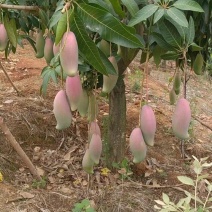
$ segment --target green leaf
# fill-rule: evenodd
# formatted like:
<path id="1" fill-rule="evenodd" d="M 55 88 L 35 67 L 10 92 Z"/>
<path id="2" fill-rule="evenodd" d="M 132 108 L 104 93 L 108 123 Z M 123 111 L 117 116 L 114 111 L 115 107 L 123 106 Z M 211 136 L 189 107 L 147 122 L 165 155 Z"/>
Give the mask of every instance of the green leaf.
<path id="1" fill-rule="evenodd" d="M 48 66 L 47 66 L 43 68 L 41 76 L 43 77 L 43 81 L 40 89 L 40 93 L 44 95 L 45 97 L 47 90 L 48 84 L 51 77 L 51 68 Z"/>
<path id="2" fill-rule="evenodd" d="M 41 20 L 42 24 L 43 24 L 47 27 L 49 19 L 48 21 L 48 18 L 47 14 L 44 10 L 40 9 L 39 9 L 39 17 Z"/>
<path id="3" fill-rule="evenodd" d="M 203 48 L 195 43 L 191 43 L 191 45 L 190 46 L 192 51 L 201 51 Z"/>
<path id="4" fill-rule="evenodd" d="M 96 4 L 103 8 L 115 16 L 117 16 L 117 15 L 114 10 L 112 5 L 108 0 L 107 3 L 103 0 L 90 0 L 87 2 L 91 3 Z"/>
<path id="5" fill-rule="evenodd" d="M 192 16 L 190 16 L 189 23 L 188 27 L 186 31 L 186 40 L 188 45 L 192 43 L 194 39 L 195 35 L 195 29 L 194 22 Z"/>
<path id="6" fill-rule="evenodd" d="M 127 9 L 132 17 L 136 16 L 135 15 L 139 10 L 139 8 L 137 4 L 134 0 L 128 1 L 130 0 L 121 0 L 121 1 L 123 4 Z"/>
<path id="7" fill-rule="evenodd" d="M 180 56 L 177 52 L 173 51 L 168 51 L 168 52 L 162 55 L 161 56 L 162 59 L 167 60 L 175 60 Z"/>
<path id="8" fill-rule="evenodd" d="M 102 9 L 98 8 L 97 7 L 85 4 L 79 4 L 78 7 L 78 12 L 83 22 L 86 26 L 86 27 L 92 31 L 97 32 L 99 33 L 102 38 L 106 40 L 114 43 L 118 45 L 124 46 L 130 48 L 138 48 L 143 46 L 139 39 L 135 36 L 135 29 L 127 26 L 122 23 L 108 12 Z"/>
<path id="9" fill-rule="evenodd" d="M 151 16 L 156 12 L 159 7 L 159 6 L 152 4 L 148 4 L 150 5 L 145 6 L 135 14 L 135 15 L 130 21 L 128 25 L 131 26 L 133 26 L 145 20 Z"/>
<path id="10" fill-rule="evenodd" d="M 16 33 L 14 31 L 14 26 L 12 25 L 11 24 L 9 20 L 8 15 L 5 15 L 4 18 L 4 23 L 9 39 L 12 45 L 16 48 L 17 46 L 17 42 Z"/>
<path id="11" fill-rule="evenodd" d="M 204 12 L 204 11 L 200 5 L 195 1 L 191 0 L 180 0 L 176 1 L 173 5 L 175 7 L 182 10 L 186 10 L 200 12 Z"/>
<path id="12" fill-rule="evenodd" d="M 120 6 L 120 1 L 118 0 L 109 0 L 112 5 L 115 12 L 122 18 L 124 18 L 125 14 L 123 10 L 122 9 L 121 4 Z"/>
<path id="13" fill-rule="evenodd" d="M 162 18 L 165 13 L 165 10 L 163 8 L 159 8 L 155 13 L 154 15 L 154 19 L 153 23 L 155 24 L 157 22 Z"/>
<path id="14" fill-rule="evenodd" d="M 163 192 L 162 196 L 164 203 L 169 204 L 170 201 L 168 195 L 164 193 Z"/>
<path id="15" fill-rule="evenodd" d="M 61 40 L 64 34 L 67 30 L 67 21 L 70 22 L 73 20 L 74 13 L 74 9 L 73 8 L 69 10 L 64 13 L 63 14 L 59 21 L 57 26 L 56 33 L 55 44 L 57 45 Z"/>
<path id="16" fill-rule="evenodd" d="M 180 35 L 174 25 L 173 25 L 168 21 L 164 20 L 163 22 L 160 22 L 159 27 L 161 33 L 165 41 L 172 46 L 178 48 L 180 48 L 181 44 L 181 39 Z"/>
<path id="17" fill-rule="evenodd" d="M 116 69 L 115 71 L 114 67 L 105 55 L 104 53 L 99 50 L 100 57 L 102 62 L 106 68 L 107 75 L 108 74 L 116 74 Z"/>
<path id="18" fill-rule="evenodd" d="M 165 50 L 163 49 L 158 45 L 154 47 L 152 53 L 153 53 L 154 61 L 156 65 L 157 69 L 161 61 L 161 55 L 165 53 Z"/>
<path id="19" fill-rule="evenodd" d="M 169 8 L 167 11 L 167 15 L 177 23 L 180 25 L 184 27 L 188 27 L 188 22 L 186 18 L 184 13 L 181 11 L 173 7 Z"/>
<path id="20" fill-rule="evenodd" d="M 151 42 L 155 42 L 162 48 L 166 50 L 170 50 L 175 49 L 169 44 L 168 44 L 161 34 L 154 32 L 151 34 Z"/>
<path id="21" fill-rule="evenodd" d="M 199 160 L 194 160 L 193 165 L 193 169 L 196 174 L 200 174 L 201 173 L 203 168 L 202 167 L 201 162 L 197 161 Z"/>
<path id="22" fill-rule="evenodd" d="M 50 29 L 57 24 L 60 19 L 62 15 L 61 11 L 56 11 L 52 16 L 49 22 L 49 29 Z"/>
<path id="23" fill-rule="evenodd" d="M 80 53 L 84 59 L 98 71 L 103 74 L 107 74 L 106 68 L 105 67 L 101 60 L 101 58 L 98 50 L 95 44 L 88 35 L 81 20 L 80 20 L 78 16 L 75 16 L 73 22 L 73 23 L 71 26 L 71 30 L 75 33 Z"/>
<path id="24" fill-rule="evenodd" d="M 178 176 L 178 178 L 177 176 L 178 180 L 184 184 L 194 186 L 194 182 L 193 179 L 190 178 L 185 176 Z"/>

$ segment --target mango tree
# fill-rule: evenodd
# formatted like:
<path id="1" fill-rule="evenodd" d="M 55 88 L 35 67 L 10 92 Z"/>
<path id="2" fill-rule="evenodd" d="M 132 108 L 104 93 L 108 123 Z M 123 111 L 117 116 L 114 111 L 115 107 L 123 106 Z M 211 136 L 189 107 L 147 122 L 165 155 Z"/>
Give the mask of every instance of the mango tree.
<path id="1" fill-rule="evenodd" d="M 83 159 L 83 168 L 91 174 L 93 165 L 98 163 L 102 147 L 99 130 L 96 120 L 98 116 L 98 96 L 95 90 L 101 86 L 104 94 L 109 100 L 109 112 L 108 131 L 105 141 L 105 155 L 107 164 L 110 168 L 113 162 L 120 162 L 124 159 L 126 136 L 126 102 L 124 78 L 126 69 L 141 49 L 141 63 L 145 62 L 145 74 L 147 78 L 149 59 L 153 56 L 157 67 L 161 60 L 176 60 L 177 70 L 173 79 L 179 75 L 184 77 L 184 97 L 186 97 L 186 81 L 189 75 L 188 68 L 188 60 L 191 60 L 192 66 L 201 49 L 201 43 L 196 43 L 194 18 L 203 10 L 196 0 L 156 0 L 152 1 L 142 0 L 102 0 L 42 1 L 38 0 L 32 1 L 21 1 L 4 1 L 0 4 L 1 14 L 1 19 L 8 37 L 3 36 L 5 40 L 0 40 L 0 50 L 5 52 L 6 57 L 11 52 L 16 53 L 17 44 L 22 46 L 21 39 L 27 39 L 34 48 L 38 58 L 45 57 L 47 64 L 43 69 L 41 75 L 43 79 L 41 87 L 41 93 L 46 95 L 49 79 L 57 83 L 66 81 L 65 89 L 58 92 L 54 101 L 54 112 L 57 123 L 56 129 L 64 129 L 70 126 L 72 117 L 72 111 L 78 110 L 82 116 L 87 116 L 89 123 L 89 147 Z M 139 143 L 142 137 L 147 144 L 153 145 L 156 123 L 153 111 L 149 106 L 142 108 L 141 119 L 150 124 L 134 132 L 131 137 L 131 150 L 134 156 L 134 161 L 139 162 L 144 159 L 146 148 L 144 143 Z M 179 94 L 181 81 L 176 79 L 173 95 Z M 30 32 L 36 29 L 37 35 L 35 42 L 30 36 Z M 136 144 L 141 150 L 143 155 L 136 156 Z M 202 69 L 201 65 L 198 69 Z"/>

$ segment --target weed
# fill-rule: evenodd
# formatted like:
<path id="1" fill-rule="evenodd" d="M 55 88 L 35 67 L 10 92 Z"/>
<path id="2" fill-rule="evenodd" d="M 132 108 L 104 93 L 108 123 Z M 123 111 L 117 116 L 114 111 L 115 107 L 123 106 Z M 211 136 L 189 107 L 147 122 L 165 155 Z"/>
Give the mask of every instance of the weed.
<path id="1" fill-rule="evenodd" d="M 46 188 L 47 182 L 47 178 L 45 177 L 43 177 L 42 180 L 39 181 L 34 179 L 32 183 L 32 187 L 38 189 L 39 188 L 43 188 L 41 189 Z"/>
<path id="2" fill-rule="evenodd" d="M 205 161 L 209 158 L 207 157 L 199 160 L 194 156 L 192 157 L 194 158 L 193 165 L 193 171 L 194 171 L 196 175 L 196 179 L 194 181 L 192 178 L 185 176 L 178 176 L 178 180 L 182 183 L 186 185 L 190 186 L 193 188 L 193 192 L 189 192 L 188 190 L 183 190 L 186 196 L 185 198 L 180 199 L 178 203 L 176 203 L 172 202 L 167 194 L 163 193 L 162 198 L 162 200 L 156 200 L 154 201 L 158 204 L 153 207 L 161 212 L 168 212 L 172 211 L 181 212 L 207 212 L 211 211 L 212 207 L 208 205 L 209 201 L 211 204 L 212 200 L 211 194 L 212 188 L 212 183 L 211 183 L 207 180 L 208 174 L 202 174 L 202 172 L 204 168 L 208 168 L 212 166 L 212 163 L 208 163 Z M 206 185 L 207 189 L 207 196 L 204 198 L 198 194 L 197 190 L 200 183 L 204 183 Z"/>
<path id="3" fill-rule="evenodd" d="M 129 159 L 124 158 L 124 159 L 121 163 L 117 163 L 113 162 L 112 165 L 114 168 L 118 169 L 118 173 L 119 173 L 122 180 L 126 179 L 130 179 L 130 175 L 132 175 L 132 170 L 131 172 L 130 164 L 128 160 Z"/>
<path id="4" fill-rule="evenodd" d="M 90 201 L 88 199 L 84 199 L 79 203 L 77 203 L 75 204 L 73 210 L 72 208 L 72 212 L 95 212 L 94 208 L 92 207 Z"/>

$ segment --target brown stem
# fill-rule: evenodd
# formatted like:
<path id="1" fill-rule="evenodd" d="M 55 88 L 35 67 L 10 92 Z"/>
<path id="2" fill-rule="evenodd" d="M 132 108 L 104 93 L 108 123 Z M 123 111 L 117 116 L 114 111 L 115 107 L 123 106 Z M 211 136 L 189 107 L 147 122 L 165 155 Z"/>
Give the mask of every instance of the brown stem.
<path id="1" fill-rule="evenodd" d="M 24 10 L 32 11 L 36 11 L 40 9 L 39 8 L 38 6 L 30 6 L 18 5 L 14 5 L 0 4 L 0 8 L 9 9 Z"/>
<path id="2" fill-rule="evenodd" d="M 39 180 L 43 180 L 42 179 L 39 174 L 38 174 L 36 169 L 29 158 L 23 150 L 12 134 L 7 126 L 4 122 L 3 118 L 1 116 L 0 119 L 0 127 L 3 133 L 4 133 L 10 144 L 16 151 L 26 165 L 29 169 L 32 174 L 35 177 Z"/>
<path id="3" fill-rule="evenodd" d="M 0 66 L 7 78 L 10 83 L 17 93 L 17 95 L 20 95 L 20 93 L 10 78 L 2 64 L 1 60 L 0 62 Z"/>

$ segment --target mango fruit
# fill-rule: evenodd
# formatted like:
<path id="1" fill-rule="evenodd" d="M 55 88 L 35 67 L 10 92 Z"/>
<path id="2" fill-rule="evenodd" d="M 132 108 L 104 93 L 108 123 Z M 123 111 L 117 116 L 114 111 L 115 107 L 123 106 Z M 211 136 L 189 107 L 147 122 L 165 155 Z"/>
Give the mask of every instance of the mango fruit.
<path id="1" fill-rule="evenodd" d="M 63 90 L 60 90 L 56 95 L 54 100 L 53 107 L 53 112 L 55 116 L 57 122 L 56 129 L 60 130 L 68 128 L 71 124 L 72 120 L 72 115 L 70 109 L 70 108 L 66 94 L 67 93 Z"/>
<path id="2" fill-rule="evenodd" d="M 198 53 L 194 61 L 193 65 L 193 69 L 195 73 L 195 74 L 200 75 L 202 74 L 203 60 L 204 62 L 203 57 L 201 53 Z"/>
<path id="3" fill-rule="evenodd" d="M 44 39 L 42 30 L 38 30 L 36 38 L 36 42 L 35 46 L 37 51 L 36 56 L 38 58 L 42 58 L 44 55 L 44 49 L 45 41 Z"/>
<path id="4" fill-rule="evenodd" d="M 60 50 L 60 45 L 59 44 L 57 45 L 56 46 L 54 42 L 53 47 L 53 53 L 55 57 L 59 52 Z"/>
<path id="5" fill-rule="evenodd" d="M 88 135 L 88 139 L 89 143 L 93 134 L 98 134 L 101 138 L 101 133 L 100 128 L 96 121 L 92 121 L 89 125 Z"/>
<path id="6" fill-rule="evenodd" d="M 103 85 L 102 92 L 105 93 L 110 93 L 112 91 L 116 84 L 118 79 L 118 66 L 116 60 L 114 56 L 111 56 L 108 58 L 110 62 L 111 62 L 115 69 L 117 73 L 117 75 L 115 75 L 109 74 L 108 76 L 104 75 L 103 78 Z"/>
<path id="7" fill-rule="evenodd" d="M 83 170 L 89 174 L 93 174 L 93 169 L 94 163 L 90 156 L 89 150 L 87 149 L 83 158 L 82 163 Z"/>
<path id="8" fill-rule="evenodd" d="M 77 75 L 73 77 L 69 77 L 69 75 L 66 79 L 66 83 L 65 88 L 66 86 L 66 92 L 69 102 L 70 106 L 72 111 L 74 111 L 78 108 L 78 104 L 81 96 L 82 94 L 82 86 L 79 74 L 77 74 Z"/>
<path id="9" fill-rule="evenodd" d="M 0 22 L 0 51 L 4 51 L 6 48 L 8 40 L 8 37 L 7 32 L 3 23 L 2 25 Z"/>
<path id="10" fill-rule="evenodd" d="M 180 92 L 181 78 L 180 72 L 178 71 L 175 75 L 173 85 L 174 90 L 177 96 Z"/>
<path id="11" fill-rule="evenodd" d="M 45 41 L 44 52 L 44 57 L 48 65 L 49 64 L 50 64 L 51 59 L 54 57 L 53 48 L 53 42 L 51 38 L 52 37 L 46 37 Z"/>
<path id="12" fill-rule="evenodd" d="M 74 33 L 70 31 L 64 33 L 61 44 L 61 50 L 60 59 L 61 65 L 64 71 L 67 75 L 72 77 L 76 75 L 78 71 L 78 46 L 76 38 Z"/>
<path id="13" fill-rule="evenodd" d="M 141 130 L 144 140 L 147 145 L 152 146 L 154 145 L 154 140 L 156 129 L 156 119 L 154 113 L 152 109 L 149 105 L 144 105 L 141 110 L 140 119 L 141 126 Z"/>
<path id="14" fill-rule="evenodd" d="M 177 97 L 174 89 L 171 89 L 169 93 L 170 104 L 173 105 L 175 104 L 176 100 Z"/>
<path id="15" fill-rule="evenodd" d="M 134 156 L 133 161 L 134 163 L 138 163 L 142 162 L 145 158 L 146 157 L 147 147 L 144 141 L 142 133 L 140 128 L 139 127 L 132 130 L 129 141 L 130 151 L 131 151 L 133 156 Z"/>
<path id="16" fill-rule="evenodd" d="M 102 143 L 100 135 L 96 134 L 93 134 L 91 138 L 91 140 L 89 144 L 89 151 L 90 157 L 95 164 L 98 164 L 99 162 L 102 150 Z"/>
<path id="17" fill-rule="evenodd" d="M 106 41 L 103 39 L 98 43 L 99 50 L 100 49 L 107 57 L 110 56 L 110 44 Z"/>
<path id="18" fill-rule="evenodd" d="M 189 102 L 184 98 L 180 98 L 177 103 L 172 117 L 172 126 L 173 132 L 175 135 L 177 137 L 181 139 L 185 139 L 189 138 L 189 136 L 188 132 L 189 126 L 191 119 L 191 112 Z"/>
<path id="19" fill-rule="evenodd" d="M 83 89 L 80 97 L 79 100 L 77 109 L 82 117 L 85 117 L 87 115 L 88 111 L 89 99 L 87 91 Z"/>
<path id="20" fill-rule="evenodd" d="M 89 98 L 88 114 L 88 121 L 90 122 L 95 121 L 98 114 L 98 107 L 96 99 L 96 96 L 92 93 L 90 93 Z"/>

